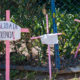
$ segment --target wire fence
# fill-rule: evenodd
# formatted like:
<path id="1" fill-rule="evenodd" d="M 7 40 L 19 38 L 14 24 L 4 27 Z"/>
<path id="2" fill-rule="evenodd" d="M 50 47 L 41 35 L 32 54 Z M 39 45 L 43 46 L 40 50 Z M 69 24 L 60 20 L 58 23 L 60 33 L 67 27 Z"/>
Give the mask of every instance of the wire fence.
<path id="1" fill-rule="evenodd" d="M 75 54 L 75 52 L 79 42 L 80 42 L 79 38 L 80 38 L 79 34 L 80 32 L 79 23 L 75 22 L 74 19 L 80 19 L 79 15 L 80 9 L 79 3 L 80 1 L 78 0 L 73 0 L 73 1 L 71 0 L 67 1 L 61 0 L 57 0 L 55 1 L 56 7 L 56 22 L 58 30 L 58 32 L 62 32 L 64 34 L 61 36 L 59 36 L 59 47 L 60 55 L 64 55 L 68 58 L 71 57 L 71 54 Z M 36 15 L 37 19 L 36 22 L 40 24 L 37 24 L 37 26 L 34 26 L 34 33 L 32 35 L 34 36 L 41 35 L 46 33 L 46 27 L 45 16 L 43 15 L 44 11 L 43 13 L 44 6 L 46 8 L 49 18 L 49 25 L 50 33 L 53 33 L 53 28 L 52 24 L 53 24 L 52 20 L 51 7 L 51 1 L 48 1 L 46 4 L 45 3 L 41 9 L 40 14 L 38 14 L 38 18 Z M 39 54 L 43 56 L 40 56 L 43 57 L 42 59 L 44 59 L 43 55 L 44 56 L 47 56 L 45 55 L 47 47 L 45 45 L 41 45 L 41 42 L 35 41 L 37 42 L 33 45 L 37 45 L 42 48 L 40 50 L 42 51 L 38 51 L 41 53 Z M 39 15 L 42 14 L 41 16 Z M 53 52 L 53 47 L 52 50 Z M 54 61 L 53 59 L 52 61 Z"/>
<path id="2" fill-rule="evenodd" d="M 50 33 L 53 33 L 53 29 L 52 25 L 53 25 L 52 19 L 51 2 L 50 0 L 32 0 L 34 1 L 30 0 L 19 1 L 11 0 L 10 3 L 7 4 L 7 0 L 5 1 L 0 2 L 0 20 L 5 20 L 5 14 L 4 14 L 6 9 L 10 9 L 11 11 L 11 21 L 21 26 L 22 27 L 26 27 L 30 29 L 30 34 L 22 34 L 22 38 L 20 42 L 19 41 L 17 42 L 16 40 L 15 44 L 13 41 L 12 46 L 13 44 L 17 47 L 14 47 L 14 50 L 17 52 L 12 52 L 15 54 L 11 54 L 11 64 L 27 65 L 37 65 L 42 66 L 44 64 L 48 64 L 48 60 L 47 47 L 46 45 L 42 45 L 40 40 L 32 40 L 31 42 L 30 37 L 33 36 L 38 36 L 44 34 L 46 34 L 46 21 L 44 13 L 44 9 L 46 9 L 49 19 L 49 29 Z M 65 55 L 66 57 L 70 57 L 72 52 L 73 55 L 74 54 L 78 44 L 80 42 L 80 38 L 79 33 L 80 35 L 80 24 L 76 22 L 74 22 L 74 19 L 80 19 L 80 1 L 78 0 L 55 0 L 56 8 L 56 21 L 58 32 L 62 32 L 64 34 L 61 36 L 59 36 L 59 49 L 60 55 Z M 52 59 L 52 63 L 54 63 L 54 51 L 52 46 L 51 51 Z M 23 51 L 19 51 L 19 50 L 21 47 L 21 43 L 26 43 L 25 46 L 26 47 L 21 50 Z M 1 46 L 4 44 L 0 44 L 1 52 L 4 52 L 3 49 L 6 46 Z M 24 53 L 27 55 L 28 53 L 28 57 L 27 57 L 23 55 L 22 56 L 22 52 L 25 51 L 25 48 L 28 50 Z M 18 58 L 16 57 L 21 56 Z M 26 40 L 25 38 L 26 36 Z M 3 5 L 4 4 L 6 5 Z M 21 54 L 18 54 L 19 53 Z M 1 59 L 2 61 L 2 58 Z M 3 62 L 4 64 L 4 61 Z"/>
<path id="3" fill-rule="evenodd" d="M 67 54 L 65 55 L 70 56 L 70 53 L 74 53 L 75 52 L 75 48 L 76 48 L 80 40 L 78 39 L 80 38 L 79 35 L 80 30 L 79 27 L 79 23 L 74 22 L 74 19 L 79 19 L 80 17 L 79 18 L 79 13 L 80 9 L 79 2 L 80 1 L 76 0 L 71 1 L 73 0 L 68 1 L 64 1 L 62 0 L 57 2 L 56 0 L 56 14 L 57 14 L 56 18 L 57 16 L 56 21 L 57 25 L 59 30 L 57 31 L 61 30 L 60 31 L 66 34 L 63 36 L 62 35 L 62 40 L 60 46 L 61 47 L 62 45 L 62 51 L 61 49 L 62 52 L 60 53 Z"/>

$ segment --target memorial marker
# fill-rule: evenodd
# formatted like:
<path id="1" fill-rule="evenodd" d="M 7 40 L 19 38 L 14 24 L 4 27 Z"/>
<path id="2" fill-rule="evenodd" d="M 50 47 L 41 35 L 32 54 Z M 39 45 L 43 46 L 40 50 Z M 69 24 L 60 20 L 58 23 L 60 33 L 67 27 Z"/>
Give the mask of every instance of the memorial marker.
<path id="1" fill-rule="evenodd" d="M 40 37 L 42 44 L 47 44 L 48 46 L 48 55 L 49 67 L 49 80 L 53 79 L 52 78 L 52 72 L 51 67 L 51 63 L 50 50 L 50 45 L 58 44 L 58 36 L 56 35 L 61 35 L 62 33 L 49 34 L 49 30 L 48 21 L 48 15 L 46 13 L 46 22 L 47 34 L 42 35 L 37 37 L 33 37 L 30 39 L 39 39 Z"/>
<path id="2" fill-rule="evenodd" d="M 11 22 L 10 21 L 10 10 L 6 10 L 6 21 L 0 21 L 0 39 L 1 41 L 5 41 L 6 47 L 6 69 L 5 76 L 5 80 L 10 80 L 10 41 L 15 41 L 21 39 L 21 32 L 29 32 L 29 29 L 25 28 L 21 28 L 21 27 Z"/>

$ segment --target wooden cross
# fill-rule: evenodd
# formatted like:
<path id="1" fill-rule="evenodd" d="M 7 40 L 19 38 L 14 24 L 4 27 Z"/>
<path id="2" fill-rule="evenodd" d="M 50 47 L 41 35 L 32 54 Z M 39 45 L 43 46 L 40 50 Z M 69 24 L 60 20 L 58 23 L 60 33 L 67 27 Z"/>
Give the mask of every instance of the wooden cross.
<path id="1" fill-rule="evenodd" d="M 10 80 L 10 40 L 6 40 L 5 42 L 6 46 L 6 69 L 5 76 L 6 74 L 5 80 Z M 10 10 L 6 10 L 6 21 L 10 21 Z M 29 29 L 25 28 L 21 28 L 21 32 L 29 32 Z"/>
<path id="2" fill-rule="evenodd" d="M 80 46 L 80 42 L 79 44 L 75 53 L 74 59 L 75 57 L 76 59 Z M 80 20 L 76 19 L 73 20 L 80 23 Z"/>
<path id="3" fill-rule="evenodd" d="M 48 43 L 48 55 L 49 67 L 49 80 L 51 80 L 52 76 L 51 66 L 51 62 L 50 49 L 50 45 Z M 48 23 L 48 15 L 46 13 L 46 22 L 47 34 L 49 34 L 49 30 Z M 33 37 L 30 39 L 38 39 L 42 37 L 40 36 L 36 36 L 38 37 Z M 56 34 L 52 34 L 55 35 L 61 35 L 63 33 L 54 33 Z"/>

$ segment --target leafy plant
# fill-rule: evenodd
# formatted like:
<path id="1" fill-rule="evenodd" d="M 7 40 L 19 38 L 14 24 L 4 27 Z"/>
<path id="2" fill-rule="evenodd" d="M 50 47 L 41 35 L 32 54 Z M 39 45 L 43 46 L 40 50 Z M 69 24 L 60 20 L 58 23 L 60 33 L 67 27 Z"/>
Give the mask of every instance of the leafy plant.
<path id="1" fill-rule="evenodd" d="M 67 56 L 71 54 L 70 53 L 74 52 L 80 40 L 78 39 L 80 38 L 79 33 L 80 32 L 79 23 L 74 22 L 74 19 L 78 17 L 79 19 L 79 15 L 77 14 L 72 14 L 64 12 L 62 13 L 61 14 L 60 9 L 56 10 L 57 15 L 56 13 L 56 18 L 57 24 L 58 32 L 62 32 L 63 34 L 63 35 L 59 37 L 60 43 L 59 44 L 61 53 L 67 55 Z"/>

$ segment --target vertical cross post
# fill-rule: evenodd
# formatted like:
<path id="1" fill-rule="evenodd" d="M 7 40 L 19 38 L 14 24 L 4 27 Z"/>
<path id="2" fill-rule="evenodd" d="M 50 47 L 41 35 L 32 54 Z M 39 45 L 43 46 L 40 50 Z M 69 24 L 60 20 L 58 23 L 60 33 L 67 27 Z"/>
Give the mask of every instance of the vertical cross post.
<path id="1" fill-rule="evenodd" d="M 55 6 L 55 0 L 51 0 L 51 7 L 53 18 L 53 29 L 54 33 L 57 33 L 57 26 L 55 22 L 55 13 L 56 15 Z M 56 68 L 60 69 L 60 62 L 59 49 L 59 45 L 57 44 L 54 45 L 55 55 L 55 60 Z"/>
<path id="2" fill-rule="evenodd" d="M 15 30 L 11 32 L 13 32 L 13 39 L 9 38 L 9 37 L 2 39 L 0 37 L 0 40 L 4 40 L 6 45 L 6 50 L 5 63 L 6 68 L 5 66 L 6 69 L 5 70 L 5 80 L 10 80 L 10 40 L 15 40 L 16 40 L 20 39 L 20 35 L 19 37 L 16 37 L 16 39 L 15 38 L 16 34 L 14 37 L 14 34 Z M 2 21 L 3 22 L 5 22 L 9 24 L 9 23 L 13 24 L 15 23 L 7 22 L 8 21 L 10 21 L 10 10 L 6 10 L 6 21 Z M 20 27 L 15 24 L 17 26 L 21 32 L 29 32 L 29 29 L 27 28 L 21 28 L 20 30 Z M 17 33 L 18 36 L 18 34 L 21 35 L 21 33 Z M 8 31 L 6 28 L 5 31 Z M 11 25 L 12 27 L 14 26 L 12 25 Z M 4 26 L 4 23 L 2 23 L 3 24 Z M 11 31 L 10 28 L 9 30 Z M 5 26 L 6 26 L 7 25 L 5 25 Z M 8 26 L 9 26 L 9 25 L 8 24 Z M 12 28 L 12 30 L 13 30 L 13 29 Z M 2 29 L 2 31 L 3 31 L 3 30 Z"/>
<path id="3" fill-rule="evenodd" d="M 51 62 L 50 49 L 50 45 L 48 45 L 48 55 L 49 67 L 49 80 L 51 80 L 52 76 L 51 66 Z M 49 30 L 48 21 L 48 15 L 46 13 L 46 24 L 47 30 L 47 34 L 49 34 Z"/>
<path id="4" fill-rule="evenodd" d="M 5 80 L 10 80 L 10 41 L 8 40 L 6 40 L 6 68 L 5 77 L 6 75 Z M 8 10 L 6 10 L 6 21 L 10 21 L 10 11 Z"/>

